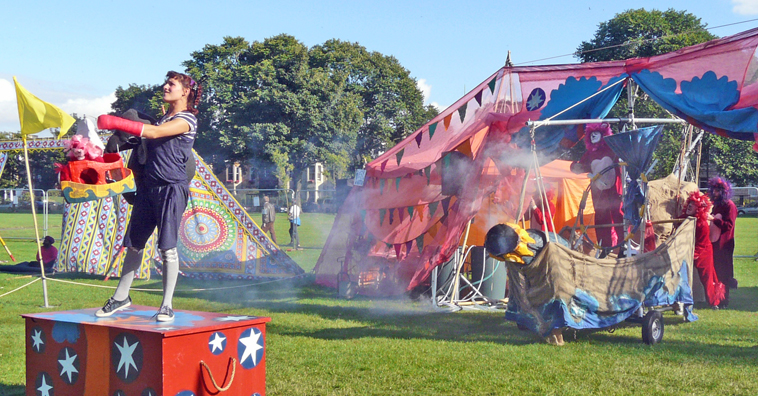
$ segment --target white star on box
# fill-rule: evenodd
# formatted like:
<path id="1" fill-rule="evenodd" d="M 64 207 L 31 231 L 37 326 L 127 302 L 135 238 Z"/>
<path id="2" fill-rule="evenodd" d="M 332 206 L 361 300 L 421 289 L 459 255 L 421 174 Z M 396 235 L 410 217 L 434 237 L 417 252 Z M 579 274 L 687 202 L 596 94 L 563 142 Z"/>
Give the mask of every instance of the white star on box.
<path id="1" fill-rule="evenodd" d="M 41 345 L 45 344 L 44 343 L 41 338 L 42 332 L 43 331 L 33 330 L 35 334 L 33 335 L 32 336 L 33 344 L 33 348 L 35 348 L 39 353 Z"/>
<path id="2" fill-rule="evenodd" d="M 78 373 L 78 371 L 73 364 L 77 357 L 77 355 L 69 356 L 69 350 L 65 348 L 66 358 L 62 360 L 58 360 L 62 367 L 60 375 L 63 377 L 64 373 L 68 375 L 68 383 L 71 383 L 72 381 L 71 375 L 74 373 Z"/>
<path id="3" fill-rule="evenodd" d="M 260 336 L 261 338 L 262 333 L 253 331 L 251 333 L 248 337 L 240 338 L 239 341 L 241 343 L 246 347 L 240 359 L 240 364 L 244 363 L 249 356 L 252 360 L 254 365 L 257 365 L 258 363 L 256 358 L 258 350 L 263 349 L 263 346 L 259 344 Z"/>
<path id="4" fill-rule="evenodd" d="M 125 337 L 123 341 L 123 346 L 115 344 L 120 351 L 121 355 L 118 366 L 116 371 L 118 372 L 125 365 L 125 372 L 124 377 L 128 377 L 129 365 L 134 366 L 136 371 L 137 368 L 132 355 L 135 349 L 139 342 L 129 345 L 127 340 Z"/>
<path id="5" fill-rule="evenodd" d="M 216 319 L 219 321 L 237 321 L 250 319 L 253 317 L 247 316 L 226 316 L 228 317 L 218 318 Z"/>
<path id="6" fill-rule="evenodd" d="M 39 393 L 43 396 L 50 396 L 50 395 L 49 391 L 54 388 L 53 387 L 47 384 L 46 385 L 45 376 L 43 375 L 41 379 L 42 383 L 40 387 L 36 389 L 41 392 Z"/>
<path id="7" fill-rule="evenodd" d="M 211 351 L 212 353 L 216 351 L 217 349 L 223 351 L 223 343 L 226 339 L 225 337 L 220 334 L 222 333 L 215 333 L 214 335 L 214 339 L 208 342 L 211 347 Z"/>

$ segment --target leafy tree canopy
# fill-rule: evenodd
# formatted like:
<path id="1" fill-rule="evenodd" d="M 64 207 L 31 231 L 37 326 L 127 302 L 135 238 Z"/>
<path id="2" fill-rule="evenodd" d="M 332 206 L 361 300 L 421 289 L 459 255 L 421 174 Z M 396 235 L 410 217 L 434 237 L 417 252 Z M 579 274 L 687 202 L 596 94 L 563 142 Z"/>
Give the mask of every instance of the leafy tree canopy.
<path id="1" fill-rule="evenodd" d="M 200 76 L 204 90 L 196 150 L 215 165 L 221 165 L 226 161 L 253 162 L 254 166 L 274 166 L 279 181 L 286 183 L 290 174 L 297 179 L 306 167 L 315 162 L 322 162 L 339 176 L 352 167 L 360 166 L 419 127 L 436 114 L 435 110 L 423 106 L 422 96 L 410 74 L 395 58 L 367 50 L 356 43 L 331 40 L 310 49 L 290 35 L 284 34 L 251 43 L 240 37 L 225 37 L 220 45 L 207 45 L 201 50 L 194 52 L 184 65 L 192 76 Z M 157 102 L 151 92 L 155 87 L 130 86 L 126 89 L 119 89 L 114 109 L 130 105 L 140 98 L 155 109 Z"/>
<path id="2" fill-rule="evenodd" d="M 581 43 L 577 50 L 577 57 L 583 62 L 590 62 L 620 60 L 639 57 L 647 57 L 677 50 L 681 48 L 712 40 L 718 38 L 709 32 L 699 18 L 688 12 L 669 9 L 665 11 L 637 9 L 623 12 L 606 22 L 600 24 L 593 39 Z M 735 185 L 758 182 L 758 172 L 755 171 L 758 158 L 750 149 L 751 143 L 734 140 L 714 135 L 707 134 L 703 140 L 703 161 L 709 161 L 715 166 L 718 173 L 734 181 Z M 653 157 L 659 161 L 651 177 L 655 178 L 664 177 L 672 171 L 678 158 L 684 139 L 682 127 L 673 125 L 664 127 L 664 134 Z M 647 118 L 670 118 L 671 114 L 638 90 L 634 108 L 635 116 Z M 628 101 L 625 94 L 609 113 L 608 117 L 627 117 Z M 736 162 L 731 160 L 735 152 L 743 153 L 746 161 Z"/>

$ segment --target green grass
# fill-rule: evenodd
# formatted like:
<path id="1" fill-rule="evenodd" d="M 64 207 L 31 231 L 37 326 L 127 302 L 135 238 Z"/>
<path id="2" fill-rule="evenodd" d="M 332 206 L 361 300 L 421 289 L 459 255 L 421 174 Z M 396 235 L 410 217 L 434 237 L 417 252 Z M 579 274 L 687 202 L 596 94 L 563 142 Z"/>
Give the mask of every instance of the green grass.
<path id="1" fill-rule="evenodd" d="M 513 322 L 504 321 L 502 312 L 462 312 L 451 314 L 434 312 L 426 302 L 412 302 L 402 297 L 375 299 L 360 296 L 353 300 L 338 299 L 336 291 L 315 286 L 307 279 L 251 287 L 230 297 L 228 293 L 178 293 L 174 304 L 181 309 L 269 316 L 273 319 L 267 326 L 267 395 L 431 395 L 450 394 L 473 395 L 535 394 L 542 395 L 701 395 L 758 395 L 758 270 L 753 259 L 738 259 L 734 267 L 741 288 L 733 291 L 729 310 L 696 309 L 701 319 L 690 324 L 671 314 L 665 314 L 665 335 L 662 343 L 652 347 L 642 344 L 639 325 L 622 326 L 612 333 L 602 331 L 567 333 L 565 347 L 548 346 L 532 333 L 519 331 Z M 20 313 L 44 312 L 40 281 L 0 300 L 0 395 L 22 395 L 24 379 L 24 325 Z M 48 281 L 50 301 L 56 311 L 98 306 L 110 296 L 110 290 L 67 285 Z M 755 254 L 758 247 L 758 218 L 739 218 L 737 229 L 737 254 Z M 303 221 L 303 245 L 317 247 L 327 237 L 306 227 L 329 222 L 326 214 Z M 154 288 L 157 292 L 133 292 L 132 297 L 137 304 L 158 306 L 160 299 L 160 281 L 137 282 L 137 286 Z M 32 279 L 0 274 L 0 295 Z M 105 282 L 93 276 L 68 276 L 83 282 L 101 285 Z M 286 221 L 277 220 L 277 235 L 286 236 Z M 180 279 L 180 289 L 197 285 Z M 104 284 L 116 285 L 114 279 Z"/>

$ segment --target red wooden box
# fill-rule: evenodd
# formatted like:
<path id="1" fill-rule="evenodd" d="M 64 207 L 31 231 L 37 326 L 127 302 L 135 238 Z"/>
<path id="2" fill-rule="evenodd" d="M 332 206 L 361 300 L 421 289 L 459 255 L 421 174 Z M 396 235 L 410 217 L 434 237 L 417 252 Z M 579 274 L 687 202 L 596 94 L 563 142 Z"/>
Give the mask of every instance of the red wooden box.
<path id="1" fill-rule="evenodd" d="M 265 325 L 271 318 L 188 311 L 175 311 L 175 319 L 171 322 L 158 323 L 153 317 L 158 308 L 140 306 L 133 306 L 108 318 L 97 318 L 93 315 L 97 308 L 69 311 L 21 315 L 26 319 L 26 396 L 62 396 L 66 395 L 87 396 L 193 396 L 210 395 L 238 396 L 265 395 Z"/>

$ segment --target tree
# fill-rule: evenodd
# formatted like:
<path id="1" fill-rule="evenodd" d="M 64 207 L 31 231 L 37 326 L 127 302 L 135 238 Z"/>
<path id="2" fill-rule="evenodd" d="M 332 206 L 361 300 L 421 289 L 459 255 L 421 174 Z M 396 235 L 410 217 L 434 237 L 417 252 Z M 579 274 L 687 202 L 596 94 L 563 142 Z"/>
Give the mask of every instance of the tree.
<path id="1" fill-rule="evenodd" d="M 670 9 L 665 11 L 639 9 L 629 10 L 616 15 L 610 20 L 600 24 L 592 40 L 582 42 L 577 49 L 577 58 L 583 62 L 592 62 L 618 60 L 640 57 L 647 57 L 668 52 L 718 38 L 709 32 L 699 18 L 688 12 Z M 679 155 L 682 139 L 682 128 L 677 126 L 666 126 L 660 143 L 653 156 L 659 161 L 652 178 L 664 177 L 671 172 Z M 635 100 L 634 112 L 636 117 L 655 118 L 671 118 L 670 113 L 643 94 Z M 628 104 L 627 97 L 623 95 L 608 117 L 626 117 Z M 724 139 L 717 136 L 709 136 L 708 141 L 716 141 Z M 732 142 L 738 145 L 742 143 Z"/>
<path id="2" fill-rule="evenodd" d="M 331 40 L 310 50 L 292 36 L 280 35 L 259 42 L 249 43 L 242 38 L 225 37 L 221 45 L 207 45 L 184 64 L 192 75 L 203 76 L 204 95 L 201 104 L 200 131 L 196 149 L 213 163 L 220 165 L 227 160 L 245 162 L 252 157 L 255 167 L 273 166 L 280 183 L 286 185 L 291 174 L 297 184 L 303 169 L 316 162 L 322 162 L 338 176 L 353 166 L 360 166 L 395 142 L 403 138 L 422 125 L 433 110 L 423 107 L 421 94 L 414 80 L 395 58 L 369 52 L 358 44 Z"/>
<path id="3" fill-rule="evenodd" d="M 132 108 L 159 119 L 161 113 L 162 97 L 162 92 L 161 85 L 143 85 L 129 84 L 129 86 L 125 89 L 120 86 L 116 90 L 115 94 L 116 98 L 115 102 L 111 104 L 111 107 L 116 114 L 124 112 Z"/>
<path id="4" fill-rule="evenodd" d="M 363 120 L 358 132 L 356 150 L 353 167 L 361 167 L 373 158 L 400 141 L 437 114 L 437 110 L 430 106 L 424 108 L 422 94 L 418 88 L 415 79 L 410 77 L 410 72 L 402 66 L 396 58 L 376 52 L 369 52 L 361 45 L 333 39 L 312 48 L 310 52 L 310 66 L 326 69 L 335 83 L 344 84 L 349 92 L 354 93 L 360 97 Z"/>

